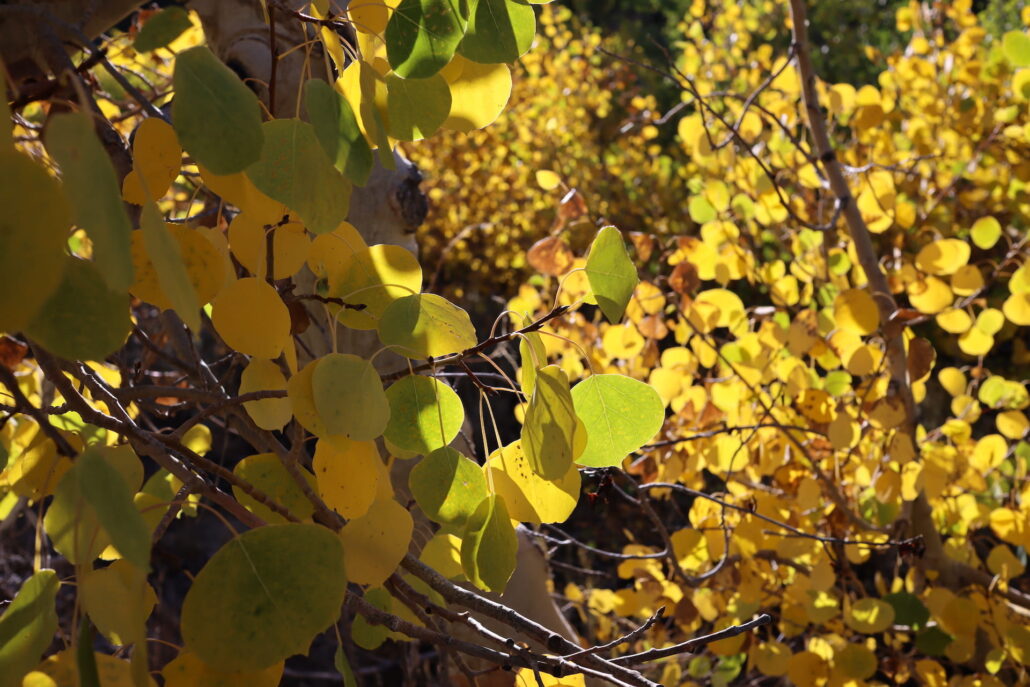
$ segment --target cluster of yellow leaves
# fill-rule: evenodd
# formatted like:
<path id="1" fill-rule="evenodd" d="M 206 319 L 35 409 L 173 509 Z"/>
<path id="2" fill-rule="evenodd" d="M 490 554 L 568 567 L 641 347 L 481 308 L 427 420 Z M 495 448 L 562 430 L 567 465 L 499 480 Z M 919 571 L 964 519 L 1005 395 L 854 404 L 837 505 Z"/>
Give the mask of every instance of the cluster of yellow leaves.
<path id="1" fill-rule="evenodd" d="M 562 321 L 542 343 L 570 378 L 615 371 L 650 382 L 669 409 L 663 439 L 696 438 L 640 454 L 625 467 L 644 481 L 676 482 L 704 491 L 707 475 L 726 481 L 722 496 L 742 513 L 698 499 L 671 538 L 683 571 L 702 575 L 728 555 L 728 564 L 698 587 L 687 586 L 657 559 L 624 560 L 617 569 L 623 585 L 565 588 L 604 640 L 620 635 L 619 617 L 648 618 L 660 605 L 675 610 L 673 628 L 649 638 L 656 647 L 747 620 L 761 609 L 775 614 L 775 630 L 717 641 L 703 658 L 667 664 L 661 681 L 680 685 L 750 669 L 802 685 L 873 684 L 914 679 L 923 684 L 1012 684 L 1026 679 L 1030 625 L 996 593 L 1009 585 L 1023 590 L 1030 525 L 1028 350 L 1030 251 L 1027 246 L 1030 121 L 1025 86 L 1030 58 L 1017 47 L 1029 39 L 1025 28 L 1018 36 L 988 37 L 967 2 L 904 5 L 897 15 L 898 29 L 914 32 L 904 52 L 889 56 L 875 85 L 817 84 L 853 194 L 874 238 L 900 310 L 896 321 L 883 321 L 843 222 L 819 231 L 834 215 L 834 199 L 805 138 L 797 71 L 756 36 L 758 24 L 778 2 L 735 3 L 710 0 L 685 20 L 679 66 L 700 94 L 736 92 L 740 97 L 706 97 L 707 110 L 686 90 L 676 155 L 691 191 L 679 209 L 652 207 L 655 216 L 629 228 L 654 236 L 636 238 L 638 264 L 658 264 L 658 276 L 639 283 L 621 325 L 577 313 Z M 946 555 L 994 576 L 995 593 L 923 577 L 917 570 L 918 553 L 878 547 L 921 491 L 927 495 Z M 523 285 L 508 306 L 517 313 L 539 313 L 558 303 L 591 302 L 579 259 L 571 250 L 541 286 Z M 900 430 L 905 411 L 889 384 L 884 333 L 904 331 L 919 425 L 914 441 Z M 834 547 L 786 533 L 746 512 L 768 516 L 810 533 L 840 537 L 856 543 Z M 662 234 L 678 220 L 661 213 L 689 213 L 692 229 L 672 239 Z M 630 543 L 623 553 L 654 553 L 661 549 Z M 977 655 L 977 633 L 988 640 L 986 658 Z M 749 110 L 744 99 L 762 86 Z"/>

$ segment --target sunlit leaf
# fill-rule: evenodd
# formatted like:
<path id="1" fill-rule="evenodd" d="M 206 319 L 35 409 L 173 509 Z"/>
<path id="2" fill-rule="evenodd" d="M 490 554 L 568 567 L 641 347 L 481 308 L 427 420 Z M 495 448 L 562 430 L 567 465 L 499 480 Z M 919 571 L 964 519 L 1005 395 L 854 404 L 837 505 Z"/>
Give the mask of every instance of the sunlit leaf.
<path id="1" fill-rule="evenodd" d="M 487 482 L 478 464 L 450 447 L 443 447 L 431 452 L 419 461 L 409 474 L 409 489 L 413 497 L 428 518 L 445 525 L 462 525 L 487 495 Z"/>
<path id="2" fill-rule="evenodd" d="M 398 353 L 410 358 L 440 357 L 452 353 L 456 353 L 475 346 L 477 340 L 474 327 L 467 312 L 441 296 L 433 294 L 420 294 L 400 298 L 389 305 L 383 313 L 378 328 L 381 341 Z"/>
<path id="3" fill-rule="evenodd" d="M 576 413 L 585 425 L 587 436 L 587 447 L 577 461 L 581 465 L 593 467 L 618 467 L 627 455 L 637 450 L 661 429 L 664 419 L 664 406 L 658 394 L 649 386 L 631 378 L 618 375 L 593 375 L 571 389 Z"/>
<path id="4" fill-rule="evenodd" d="M 450 443 L 457 434 L 464 419 L 464 410 L 456 393 L 444 383 L 436 379 L 417 375 L 409 375 L 392 384 L 386 391 L 390 406 L 390 420 L 384 435 L 390 442 L 403 449 L 423 454 L 427 454 Z"/>
<path id="5" fill-rule="evenodd" d="M 362 186 L 366 183 L 373 164 L 372 152 L 360 129 L 354 113 L 347 99 L 321 79 L 311 79 L 305 83 L 305 106 L 319 142 L 336 169 L 347 176 L 355 185 Z M 357 8 L 350 8 L 352 20 Z"/>
<path id="6" fill-rule="evenodd" d="M 532 6 L 521 0 L 469 0 L 470 7 L 467 31 L 458 51 L 465 57 L 478 63 L 512 63 L 529 50 L 536 33 L 536 17 Z"/>
<path id="7" fill-rule="evenodd" d="M 467 24 L 459 0 L 401 0 L 388 21 L 384 36 L 390 65 L 400 78 L 426 78 L 435 74 L 449 62 L 462 39 Z"/>
<path id="8" fill-rule="evenodd" d="M 315 447 L 312 466 L 315 476 L 318 493 L 328 506 L 344 517 L 349 519 L 359 517 L 365 514 L 377 497 L 382 461 L 375 443 L 368 441 L 353 441 L 338 437 L 319 439 Z"/>
<path id="9" fill-rule="evenodd" d="M 602 311 L 610 322 L 615 323 L 619 322 L 639 280 L 636 269 L 630 260 L 620 231 L 610 225 L 600 231 L 591 246 L 586 265 L 586 272 L 594 295 Z"/>
<path id="10" fill-rule="evenodd" d="M 515 569 L 518 541 L 507 510 L 504 498 L 498 495 L 490 495 L 482 501 L 467 522 L 462 539 L 461 560 L 465 574 L 472 583 L 485 590 L 502 592 Z"/>
<path id="11" fill-rule="evenodd" d="M 348 577 L 352 582 L 374 586 L 382 584 L 394 571 L 407 552 L 413 529 L 413 520 L 407 510 L 394 500 L 389 498 L 375 501 L 364 515 L 351 520 L 340 530 L 339 537 L 343 544 Z"/>
<path id="12" fill-rule="evenodd" d="M 185 8 L 178 6 L 166 7 L 156 14 L 147 19 L 133 41 L 133 48 L 140 52 L 146 52 L 165 47 L 193 25 Z"/>
<path id="13" fill-rule="evenodd" d="M 570 464 L 565 473 L 554 479 L 545 479 L 533 470 L 524 452 L 524 442 L 516 441 L 494 452 L 483 468 L 489 482 L 493 483 L 495 493 L 503 497 L 507 507 L 509 516 L 513 519 L 529 523 L 563 523 L 571 514 L 579 500 L 581 480 L 578 468 Z"/>
<path id="14" fill-rule="evenodd" d="M 521 435 L 522 443 L 526 458 L 533 471 L 543 478 L 549 480 L 559 479 L 567 473 L 573 461 L 573 439 L 577 418 L 567 376 L 558 366 L 550 365 L 537 369 L 534 388 L 526 413 Z"/>
<path id="15" fill-rule="evenodd" d="M 311 378 L 312 394 L 316 410 L 329 433 L 360 441 L 372 440 L 382 435 L 390 418 L 390 406 L 378 373 L 367 360 L 352 354 L 330 353 L 319 360 Z"/>

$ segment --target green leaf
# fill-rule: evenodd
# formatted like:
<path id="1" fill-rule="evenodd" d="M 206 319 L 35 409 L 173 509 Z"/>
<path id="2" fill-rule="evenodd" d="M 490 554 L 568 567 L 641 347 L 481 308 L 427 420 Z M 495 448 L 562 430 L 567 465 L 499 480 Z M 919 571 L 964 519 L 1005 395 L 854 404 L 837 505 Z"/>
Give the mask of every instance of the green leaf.
<path id="1" fill-rule="evenodd" d="M 0 216 L 0 272 L 8 284 L 18 284 L 17 288 L 0 288 L 0 331 L 14 332 L 23 329 L 61 283 L 62 271 L 66 264 L 65 245 L 69 230 L 70 212 L 59 184 L 41 167 L 19 152 L 6 150 L 0 152 L 0 207 L 4 208 Z"/>
<path id="2" fill-rule="evenodd" d="M 546 365 L 547 361 L 546 348 L 543 342 L 543 337 L 537 332 L 532 332 L 520 337 L 519 347 L 521 363 L 521 389 L 526 396 L 531 396 L 534 390 L 538 367 Z M 530 324 L 527 319 L 526 324 Z"/>
<path id="3" fill-rule="evenodd" d="M 382 625 L 374 625 L 368 622 L 363 615 L 358 614 L 354 619 L 351 629 L 351 638 L 357 646 L 368 651 L 372 651 L 378 648 L 386 640 L 390 633 L 389 629 Z M 384 589 L 377 587 L 366 591 L 363 596 L 364 600 L 381 611 L 391 612 L 393 597 Z"/>
<path id="4" fill-rule="evenodd" d="M 142 206 L 140 219 L 145 251 L 150 258 L 157 276 L 158 283 L 171 304 L 173 309 L 192 331 L 199 333 L 201 325 L 197 293 L 184 263 L 180 246 L 165 224 L 156 203 L 149 201 Z"/>
<path id="5" fill-rule="evenodd" d="M 915 642 L 915 646 L 916 650 L 929 656 L 942 656 L 947 648 L 954 638 L 949 634 L 945 632 L 935 625 L 921 631 L 916 635 Z"/>
<path id="6" fill-rule="evenodd" d="M 477 63 L 512 63 L 528 51 L 534 40 L 536 28 L 535 12 L 531 6 L 522 0 L 470 0 L 471 10 L 466 33 L 458 51 L 465 57 Z"/>
<path id="7" fill-rule="evenodd" d="M 389 64 L 400 78 L 427 78 L 437 73 L 450 61 L 463 37 L 467 25 L 460 8 L 461 0 L 402 0 L 393 12 L 385 31 L 385 39 Z"/>
<path id="8" fill-rule="evenodd" d="M 343 687 L 357 687 L 357 682 L 348 660 L 343 650 L 342 646 L 338 646 L 334 656 L 334 666 L 342 677 Z"/>
<path id="9" fill-rule="evenodd" d="M 567 376 L 561 368 L 555 365 L 548 365 L 537 370 L 535 387 L 527 409 L 521 434 L 522 444 L 527 459 L 534 472 L 548 480 L 558 480 L 567 473 L 573 461 L 573 439 L 577 418 Z"/>
<path id="10" fill-rule="evenodd" d="M 498 495 L 491 495 L 484 499 L 467 522 L 462 540 L 461 551 L 462 566 L 468 580 L 485 591 L 503 592 L 514 570 L 518 546 L 517 536 L 509 517 L 504 498 Z"/>
<path id="11" fill-rule="evenodd" d="M 183 603 L 181 629 L 185 646 L 213 668 L 223 671 L 258 670 L 272 665 L 294 654 L 306 652 L 312 640 L 338 618 L 346 589 L 342 544 L 333 532 L 319 525 L 291 523 L 257 528 L 233 538 L 214 555 L 197 575 Z"/>
<path id="12" fill-rule="evenodd" d="M 414 141 L 429 137 L 436 132 L 448 117 L 451 107 L 451 93 L 447 82 L 442 75 L 437 74 L 425 79 L 403 79 L 392 73 L 386 76 L 388 135 L 396 139 L 406 141 Z"/>
<path id="13" fill-rule="evenodd" d="M 47 149 L 60 166 L 65 190 L 72 207 L 73 222 L 88 233 L 94 245 L 93 257 L 108 286 L 115 291 L 126 291 L 133 284 L 133 267 L 130 249 L 132 229 L 122 201 L 119 186 L 111 160 L 96 137 L 90 116 L 82 114 L 60 114 L 49 121 L 46 131 Z"/>
<path id="14" fill-rule="evenodd" d="M 600 231 L 591 246 L 585 268 L 591 288 L 602 311 L 611 323 L 616 323 L 620 321 L 639 280 L 636 269 L 630 260 L 620 231 L 611 225 Z"/>
<path id="15" fill-rule="evenodd" d="M 463 351 L 476 345 L 477 341 L 474 327 L 467 312 L 444 298 L 434 294 L 419 294 L 398 299 L 389 305 L 383 313 L 378 327 L 380 339 L 385 345 L 394 347 L 393 351 L 409 358 L 439 357 Z"/>
<path id="16" fill-rule="evenodd" d="M 58 620 L 55 608 L 56 594 L 60 585 L 54 570 L 43 569 L 26 579 L 11 603 L 7 605 L 0 619 L 0 687 L 21 687 L 23 675 L 31 670 L 39 663 L 41 656 L 50 644 L 58 627 Z"/>
<path id="17" fill-rule="evenodd" d="M 276 454 L 272 453 L 249 455 L 233 467 L 233 473 L 266 494 L 276 502 L 282 505 L 299 518 L 303 520 L 312 517 L 314 508 L 307 496 Z M 285 517 L 273 511 L 248 495 L 241 489 L 234 485 L 232 489 L 234 496 L 243 506 L 266 522 L 272 524 L 287 523 Z M 314 489 L 314 478 L 305 468 L 298 468 Z"/>
<path id="18" fill-rule="evenodd" d="M 247 175 L 258 189 L 286 206 L 299 217 L 309 231 L 318 234 L 333 231 L 348 215 L 351 184 L 335 167 L 320 143 L 313 126 L 297 119 L 279 119 L 263 123 L 264 146 L 259 160 L 246 170 Z"/>
<path id="19" fill-rule="evenodd" d="M 463 525 L 468 518 L 488 494 L 486 479 L 478 464 L 452 448 L 442 447 L 426 455 L 409 473 L 409 489 L 416 502 L 428 518 L 444 525 Z"/>
<path id="20" fill-rule="evenodd" d="M 312 79 L 305 84 L 305 103 L 309 118 L 319 142 L 336 169 L 347 176 L 355 185 L 364 186 L 371 171 L 373 160 L 372 153 L 367 141 L 361 131 L 349 102 L 324 80 Z"/>
<path id="21" fill-rule="evenodd" d="M 99 447 L 91 447 L 77 457 L 72 467 L 62 478 L 44 518 L 44 527 L 55 549 L 73 564 L 89 564 L 111 543 L 123 557 L 143 570 L 149 570 L 150 532 L 142 516 L 133 504 L 134 485 L 128 481 L 136 478 L 139 460 L 131 452 L 107 451 Z"/>
<path id="22" fill-rule="evenodd" d="M 1015 30 L 1005 33 L 1002 39 L 1002 49 L 1005 56 L 1012 65 L 1016 67 L 1025 67 L 1030 66 L 1030 35 L 1022 31 Z"/>
<path id="23" fill-rule="evenodd" d="M 134 49 L 139 52 L 146 52 L 165 47 L 193 25 L 185 8 L 178 6 L 171 6 L 162 10 L 148 19 L 140 30 L 133 42 Z"/>
<path id="24" fill-rule="evenodd" d="M 257 96 L 224 64 L 206 47 L 198 46 L 177 54 L 173 77 L 174 98 L 172 108 L 174 126 L 181 144 L 195 160 L 215 175 L 226 175 L 241 171 L 259 159 L 262 151 L 263 137 L 261 125 L 261 112 Z"/>
<path id="25" fill-rule="evenodd" d="M 908 592 L 898 592 L 884 596 L 883 600 L 892 606 L 895 612 L 895 620 L 896 624 L 917 628 L 924 627 L 930 617 L 930 612 L 923 602 L 916 596 Z"/>
<path id="26" fill-rule="evenodd" d="M 575 386 L 571 393 L 577 414 L 584 423 L 587 433 L 587 446 L 577 462 L 582 465 L 592 467 L 618 467 L 627 455 L 637 450 L 660 430 L 664 421 L 664 406 L 657 392 L 647 384 L 623 375 L 606 374 L 592 376 Z"/>
<path id="27" fill-rule="evenodd" d="M 370 362 L 353 354 L 330 353 L 320 359 L 312 375 L 312 393 L 316 410 L 330 434 L 345 436 L 353 440 L 366 441 L 375 439 L 382 435 L 386 428 L 390 417 L 390 406 L 379 375 Z"/>
<path id="28" fill-rule="evenodd" d="M 450 443 L 457 434 L 464 419 L 464 410 L 458 396 L 449 386 L 434 378 L 417 375 L 409 375 L 391 385 L 386 392 L 390 407 L 390 420 L 385 432 L 385 438 L 397 447 L 420 454 L 427 454 Z"/>
<path id="29" fill-rule="evenodd" d="M 26 329 L 31 338 L 35 338 L 53 353 L 64 358 L 101 361 L 122 346 L 131 328 L 128 293 L 111 291 L 105 283 L 98 267 L 93 263 L 75 258 L 67 257 L 60 285 L 38 312 Z"/>

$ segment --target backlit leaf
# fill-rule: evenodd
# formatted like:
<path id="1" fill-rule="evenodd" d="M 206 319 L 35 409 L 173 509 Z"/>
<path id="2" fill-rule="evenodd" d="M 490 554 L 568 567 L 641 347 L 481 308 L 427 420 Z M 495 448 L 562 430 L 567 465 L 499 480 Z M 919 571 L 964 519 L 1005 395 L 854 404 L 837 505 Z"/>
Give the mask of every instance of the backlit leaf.
<path id="1" fill-rule="evenodd" d="M 407 552 L 413 529 L 412 517 L 405 508 L 391 498 L 376 500 L 364 515 L 350 520 L 339 532 L 345 555 L 347 573 L 351 582 L 374 586 L 382 584 L 396 569 Z"/>
<path id="2" fill-rule="evenodd" d="M 366 183 L 373 164 L 372 152 L 359 126 L 349 101 L 322 79 L 311 79 L 305 85 L 305 106 L 319 142 L 336 169 L 347 176 L 355 185 L 362 186 Z M 352 18 L 355 10 L 351 9 Z"/>
<path id="3" fill-rule="evenodd" d="M 391 74 L 386 76 L 387 96 L 387 132 L 390 137 L 404 141 L 416 141 L 430 136 L 438 130 L 448 117 L 451 109 L 452 99 L 447 81 L 439 73 L 425 79 L 404 79 Z"/>
<path id="4" fill-rule="evenodd" d="M 532 6 L 521 0 L 469 0 L 470 10 L 467 31 L 459 49 L 463 56 L 473 61 L 483 63 L 512 63 L 530 49 L 536 33 L 536 17 Z"/>
<path id="5" fill-rule="evenodd" d="M 1016 67 L 1030 67 L 1030 36 L 1024 31 L 1013 30 L 1005 33 L 1002 38 L 1002 50 L 1005 56 L 1012 65 Z"/>
<path id="6" fill-rule="evenodd" d="M 103 278 L 112 291 L 125 291 L 133 281 L 133 269 L 130 251 L 130 236 L 132 229 L 119 193 L 116 175 L 110 158 L 95 134 L 91 118 L 84 114 L 62 114 L 52 118 L 47 125 L 46 135 L 47 149 L 60 166 L 63 183 L 73 211 L 72 221 L 87 232 L 94 246 L 93 257 Z"/>
<path id="7" fill-rule="evenodd" d="M 264 281 L 251 277 L 237 280 L 224 289 L 212 303 L 211 319 L 217 332 L 228 345 L 239 352 L 256 357 L 273 359 L 279 356 L 290 337 L 290 316 L 287 308 L 274 288 Z"/>
<path id="8" fill-rule="evenodd" d="M 495 121 L 509 101 L 512 89 L 511 69 L 505 64 L 480 64 L 466 59 L 460 55 L 455 55 L 447 69 L 442 73 L 448 82 L 451 101 L 449 114 L 443 124 L 445 128 L 463 132 L 484 128 Z M 452 72 L 451 67 L 456 64 L 460 65 Z"/>
<path id="9" fill-rule="evenodd" d="M 377 370 L 366 360 L 353 354 L 330 353 L 320 359 L 311 377 L 312 395 L 316 409 L 328 433 L 359 441 L 372 440 L 382 435 L 390 418 L 390 406 Z"/>
<path id="10" fill-rule="evenodd" d="M 169 6 L 147 19 L 133 41 L 133 48 L 140 52 L 146 52 L 165 47 L 193 25 L 185 8 L 178 6 Z"/>
<path id="11" fill-rule="evenodd" d="M 133 146 L 134 169 L 124 178 L 122 192 L 125 200 L 141 206 L 148 200 L 158 200 L 162 198 L 179 173 L 181 164 L 182 151 L 174 130 L 168 123 L 156 117 L 149 117 L 143 121 L 136 131 Z"/>
<path id="12" fill-rule="evenodd" d="M 183 261 L 182 251 L 179 243 L 166 227 L 157 205 L 152 201 L 148 201 L 143 204 L 140 218 L 144 247 L 152 265 L 161 291 L 167 299 L 171 307 L 194 332 L 199 332 L 200 323 L 198 295 Z M 137 273 L 137 279 L 142 280 L 145 275 Z"/>
<path id="13" fill-rule="evenodd" d="M 268 264 L 268 244 L 270 235 L 272 240 L 272 250 L 273 280 L 279 280 L 292 276 L 302 268 L 309 255 L 310 243 L 304 228 L 298 221 L 275 226 L 266 226 L 247 213 L 241 213 L 235 217 L 229 227 L 228 238 L 232 253 L 242 265 L 255 276 L 262 279 L 266 279 Z"/>
<path id="14" fill-rule="evenodd" d="M 618 467 L 627 455 L 637 450 L 660 430 L 664 421 L 664 406 L 656 391 L 646 384 L 625 376 L 607 375 L 593 375 L 575 386 L 571 391 L 576 413 L 585 425 L 587 436 L 587 447 L 577 461 L 581 465 L 593 467 Z"/>
<path id="15" fill-rule="evenodd" d="M 377 497 L 382 469 L 382 460 L 374 442 L 368 441 L 353 441 L 338 437 L 319 439 L 316 445 L 312 465 L 316 480 L 318 493 L 328 506 L 344 517 L 350 519 L 364 515 Z"/>
<path id="16" fill-rule="evenodd" d="M 534 472 L 546 480 L 559 479 L 568 472 L 573 460 L 573 438 L 577 419 L 567 377 L 564 371 L 556 365 L 548 365 L 537 370 L 534 389 L 527 409 L 521 434 L 522 444 L 528 463 Z"/>
<path id="17" fill-rule="evenodd" d="M 296 119 L 278 119 L 262 124 L 264 143 L 259 160 L 247 168 L 246 174 L 258 189 L 270 197 L 282 203 L 298 216 L 308 230 L 316 234 L 332 231 L 348 216 L 351 183 L 336 169 L 320 143 L 312 125 Z"/>
<path id="18" fill-rule="evenodd" d="M 630 260 L 620 231 L 616 227 L 608 226 L 600 231 L 592 244 L 587 258 L 586 271 L 593 293 L 602 311 L 610 322 L 615 323 L 619 322 L 639 280 L 636 269 Z"/>
<path id="19" fill-rule="evenodd" d="M 390 405 L 390 420 L 385 432 L 386 439 L 400 448 L 422 454 L 427 454 L 450 443 L 457 434 L 464 419 L 464 409 L 456 393 L 444 383 L 434 378 L 417 375 L 409 375 L 394 383 L 385 391 Z"/>
<path id="20" fill-rule="evenodd" d="M 516 441 L 494 452 L 489 459 L 483 469 L 494 486 L 495 493 L 503 497 L 511 519 L 534 524 L 564 522 L 571 514 L 580 498 L 581 478 L 577 467 L 570 464 L 565 473 L 555 479 L 545 479 L 533 470 L 524 452 L 524 442 Z"/>
<path id="21" fill-rule="evenodd" d="M 116 560 L 107 567 L 89 571 L 78 580 L 79 599 L 98 630 L 116 645 L 136 644 L 138 652 L 146 637 L 146 621 L 157 602 L 156 594 L 147 581 L 146 572 L 125 560 Z"/>
<path id="22" fill-rule="evenodd" d="M 49 568 L 37 572 L 23 582 L 18 592 L 0 616 L 0 687 L 20 687 L 21 677 L 38 663 L 42 654 L 51 643 L 58 626 L 58 620 L 55 608 L 55 600 L 60 584 L 55 572 Z"/>
<path id="23" fill-rule="evenodd" d="M 474 327 L 467 312 L 441 296 L 433 294 L 420 294 L 400 298 L 389 305 L 383 313 L 378 328 L 381 341 L 397 353 L 409 358 L 439 357 L 452 353 L 460 352 L 476 345 L 477 341 Z"/>
<path id="24" fill-rule="evenodd" d="M 194 290 L 198 305 L 206 304 L 215 297 L 224 284 L 227 271 L 225 257 L 220 254 L 218 248 L 197 229 L 181 225 L 165 224 L 165 228 L 177 244 L 188 281 Z M 175 305 L 164 289 L 154 262 L 149 257 L 145 232 L 133 232 L 131 250 L 135 273 L 135 281 L 129 289 L 133 295 L 162 309 L 175 309 Z"/>
<path id="25" fill-rule="evenodd" d="M 197 162 L 217 175 L 226 175 L 242 171 L 261 157 L 264 137 L 261 124 L 261 111 L 256 94 L 244 84 L 235 73 L 215 56 L 206 46 L 196 46 L 176 55 L 173 83 L 175 94 L 172 109 L 172 119 L 181 144 Z"/>
<path id="26" fill-rule="evenodd" d="M 845 622 L 849 627 L 857 632 L 868 634 L 874 634 L 882 632 L 890 627 L 894 623 L 895 615 L 893 606 L 882 600 L 868 597 L 859 600 L 852 605 L 845 617 Z"/>
<path id="27" fill-rule="evenodd" d="M 387 24 L 384 36 L 390 65 L 400 78 L 426 78 L 435 74 L 449 62 L 462 39 L 466 26 L 460 0 L 402 0 L 395 9 Z"/>
<path id="28" fill-rule="evenodd" d="M 436 522 L 446 525 L 462 525 L 487 495 L 487 482 L 479 465 L 452 448 L 442 447 L 426 455 L 409 473 L 409 490 L 425 515 Z"/>
<path id="29" fill-rule="evenodd" d="M 462 539 L 461 552 L 462 566 L 467 577 L 476 586 L 489 591 L 503 592 L 515 568 L 518 541 L 507 510 L 504 498 L 498 494 L 485 497 L 467 522 Z"/>
<path id="30" fill-rule="evenodd" d="M 971 237 L 975 245 L 981 249 L 988 250 L 994 246 L 1000 237 L 1002 232 L 1002 228 L 999 221 L 995 218 L 991 216 L 986 216 L 978 219 L 973 225 L 970 230 Z"/>
<path id="31" fill-rule="evenodd" d="M 359 246 L 340 237 L 338 230 L 326 236 L 333 238 L 319 237 L 313 242 L 309 264 L 317 260 L 324 266 L 329 284 L 329 295 L 338 298 L 349 304 L 363 308 L 345 308 L 338 310 L 337 319 L 346 326 L 364 330 L 376 329 L 386 308 L 397 299 L 416 293 L 422 288 L 423 273 L 417 258 L 402 246 L 390 245 Z"/>
<path id="32" fill-rule="evenodd" d="M 338 618 L 346 587 L 342 546 L 334 532 L 319 525 L 290 523 L 256 528 L 233 538 L 212 557 L 197 575 L 183 602 L 181 628 L 186 647 L 212 668 L 221 671 L 258 671 L 272 666 L 293 654 L 306 652 L 313 638 Z"/>

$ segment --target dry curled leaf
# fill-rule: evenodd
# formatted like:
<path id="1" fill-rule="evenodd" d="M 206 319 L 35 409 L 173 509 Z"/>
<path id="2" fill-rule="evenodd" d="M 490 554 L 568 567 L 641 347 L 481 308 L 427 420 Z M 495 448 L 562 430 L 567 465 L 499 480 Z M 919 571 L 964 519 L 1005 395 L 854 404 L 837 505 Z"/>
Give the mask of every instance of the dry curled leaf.
<path id="1" fill-rule="evenodd" d="M 551 276 L 559 276 L 565 274 L 572 265 L 575 256 L 564 239 L 556 236 L 550 236 L 536 242 L 527 252 L 527 259 L 530 265 L 539 272 Z"/>

